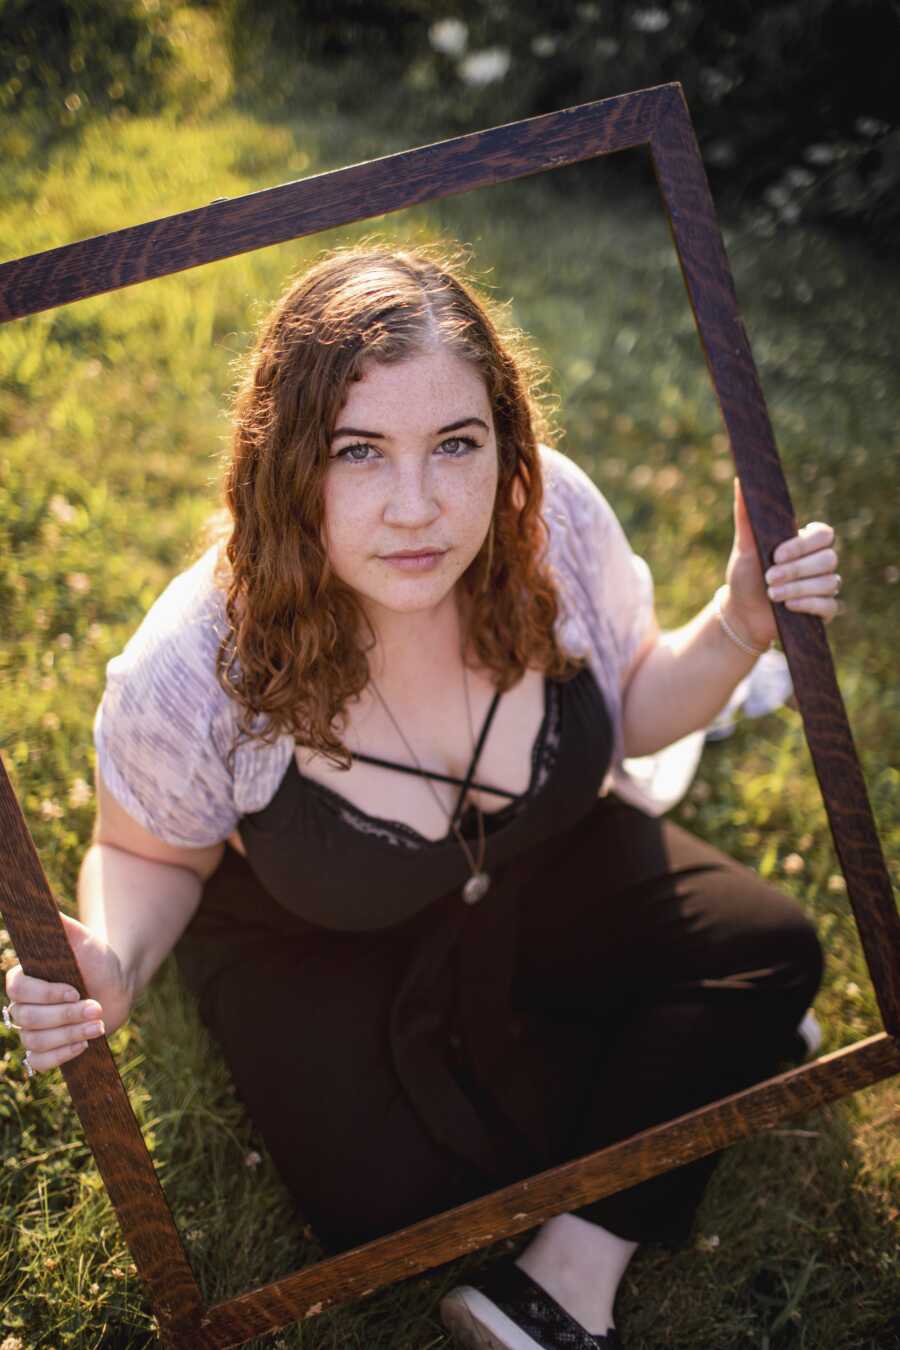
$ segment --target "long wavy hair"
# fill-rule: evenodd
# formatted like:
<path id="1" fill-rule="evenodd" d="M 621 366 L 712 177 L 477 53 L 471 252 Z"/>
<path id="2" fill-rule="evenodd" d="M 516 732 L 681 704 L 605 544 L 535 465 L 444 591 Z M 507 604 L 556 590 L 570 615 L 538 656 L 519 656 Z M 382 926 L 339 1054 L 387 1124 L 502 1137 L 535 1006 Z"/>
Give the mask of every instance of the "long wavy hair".
<path id="1" fill-rule="evenodd" d="M 334 575 L 323 543 L 324 479 L 331 436 L 351 381 L 361 379 L 369 362 L 395 363 L 442 344 L 475 366 L 485 381 L 495 422 L 499 470 L 494 516 L 481 549 L 460 580 L 471 602 L 466 662 L 486 668 L 501 691 L 513 686 L 530 666 L 565 680 L 583 664 L 563 653 L 554 634 L 559 598 L 549 569 L 542 557 L 547 530 L 540 515 L 543 491 L 537 440 L 546 434 L 544 374 L 527 340 L 504 322 L 503 312 L 461 277 L 458 262 L 432 249 L 397 250 L 369 244 L 333 251 L 292 282 L 264 321 L 233 400 L 233 438 L 223 491 L 231 530 L 219 555 L 217 576 L 226 596 L 227 629 L 217 652 L 217 676 L 225 691 L 240 705 L 239 736 L 271 743 L 285 732 L 343 768 L 352 761 L 341 739 L 346 704 L 363 690 L 369 678 L 364 613 L 354 592 Z"/>

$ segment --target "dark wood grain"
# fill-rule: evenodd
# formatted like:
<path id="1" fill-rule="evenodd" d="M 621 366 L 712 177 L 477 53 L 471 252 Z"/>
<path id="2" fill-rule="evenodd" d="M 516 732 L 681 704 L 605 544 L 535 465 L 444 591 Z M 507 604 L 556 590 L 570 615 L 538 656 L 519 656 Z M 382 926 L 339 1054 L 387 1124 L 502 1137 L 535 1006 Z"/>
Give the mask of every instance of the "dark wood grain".
<path id="1" fill-rule="evenodd" d="M 814 763 L 887 1034 L 872 1038 L 604 1150 L 204 1311 L 202 1300 L 106 1042 L 96 1042 L 63 1072 L 168 1344 L 183 1350 L 229 1346 L 424 1270 L 571 1208 L 616 1191 L 900 1071 L 900 924 L 822 623 L 776 606 L 776 615 Z M 776 545 L 796 531 L 796 523 L 681 85 L 670 84 L 487 130 L 61 247 L 0 266 L 0 322 L 265 246 L 645 143 L 649 145 L 703 348 L 732 445 L 760 556 L 767 564 Z M 22 965 L 32 975 L 83 985 L 30 837 L 0 761 L 0 906 Z"/>
<path id="2" fill-rule="evenodd" d="M 735 288 L 688 110 L 680 86 L 668 86 L 658 102 L 650 149 L 703 348 L 729 437 L 762 565 L 769 567 L 775 547 L 798 529 L 746 330 L 740 316 Z M 775 615 L 811 754 L 885 1028 L 900 1035 L 900 920 L 822 621 L 775 604 Z"/>
<path id="3" fill-rule="evenodd" d="M 316 1314 L 348 1299 L 363 1297 L 399 1279 L 416 1275 L 512 1234 L 526 1231 L 551 1215 L 567 1211 L 709 1153 L 900 1072 L 900 1044 L 882 1033 L 599 1151 L 373 1242 L 209 1309 L 204 1324 L 222 1347 L 240 1345 L 252 1336 Z"/>
<path id="4" fill-rule="evenodd" d="M 62 1068 L 69 1090 L 125 1236 L 162 1328 L 198 1326 L 204 1304 L 127 1094 L 105 1039 L 97 1038 L 79 1057 Z M 83 982 L 42 867 L 0 755 L 0 911 L 24 973 L 43 979 L 70 983 L 86 996 Z"/>
<path id="5" fill-rule="evenodd" d="M 61 247 L 0 265 L 0 321 L 13 319 L 252 250 L 400 210 L 410 206 L 537 173 L 599 155 L 647 143 L 657 103 L 669 86 L 659 86 L 478 132 L 231 199 Z"/>

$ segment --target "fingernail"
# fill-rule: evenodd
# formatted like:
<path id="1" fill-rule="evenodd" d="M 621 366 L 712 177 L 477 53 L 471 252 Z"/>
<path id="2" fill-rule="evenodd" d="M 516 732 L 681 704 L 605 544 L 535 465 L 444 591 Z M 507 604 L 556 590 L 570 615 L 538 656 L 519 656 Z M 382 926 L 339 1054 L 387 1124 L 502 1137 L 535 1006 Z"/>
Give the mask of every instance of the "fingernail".
<path id="1" fill-rule="evenodd" d="M 88 1018 L 92 1018 L 102 1013 L 102 1009 L 99 1003 L 94 1000 L 89 1000 L 84 1003 L 83 1012 L 84 1016 Z"/>
<path id="2" fill-rule="evenodd" d="M 766 572 L 765 577 L 767 583 L 773 584 L 783 579 L 783 574 L 778 567 L 772 567 Z"/>
<path id="3" fill-rule="evenodd" d="M 72 1002 L 77 1001 L 80 996 L 77 990 L 73 989 L 67 989 L 64 996 L 66 1001 Z"/>
<path id="4" fill-rule="evenodd" d="M 98 1035 L 103 1033 L 105 1029 L 103 1021 L 94 1021 L 83 1025 L 83 1034 L 90 1036 Z"/>
<path id="5" fill-rule="evenodd" d="M 767 593 L 770 599 L 775 600 L 781 599 L 785 593 L 784 588 L 776 586 L 772 587 L 770 586 Z"/>

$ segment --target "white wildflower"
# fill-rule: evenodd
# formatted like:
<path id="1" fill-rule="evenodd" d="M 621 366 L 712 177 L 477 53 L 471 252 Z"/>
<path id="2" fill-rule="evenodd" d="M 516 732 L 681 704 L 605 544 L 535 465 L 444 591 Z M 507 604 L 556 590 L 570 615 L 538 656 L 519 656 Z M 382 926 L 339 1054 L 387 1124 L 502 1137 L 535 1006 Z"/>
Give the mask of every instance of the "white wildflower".
<path id="1" fill-rule="evenodd" d="M 70 502 L 62 495 L 56 494 L 50 498 L 48 505 L 49 512 L 61 523 L 70 524 L 75 519 L 76 511 Z"/>
<path id="2" fill-rule="evenodd" d="M 836 152 L 833 146 L 826 144 L 818 143 L 807 146 L 803 153 L 804 157 L 808 163 L 822 165 L 832 163 L 836 156 Z"/>
<path id="3" fill-rule="evenodd" d="M 429 40 L 433 49 L 449 57 L 458 58 L 462 56 L 466 49 L 468 37 L 468 28 L 465 22 L 457 18 L 446 18 L 434 22 L 429 29 Z"/>
<path id="4" fill-rule="evenodd" d="M 472 52 L 461 61 L 458 68 L 459 73 L 464 82 L 473 86 L 482 87 L 503 79 L 508 72 L 511 62 L 511 54 L 507 48 L 494 47 Z"/>
<path id="5" fill-rule="evenodd" d="M 664 9 L 654 6 L 636 10 L 630 15 L 630 24 L 639 31 L 649 33 L 659 32 L 666 28 L 670 21 L 670 16 Z"/>
<path id="6" fill-rule="evenodd" d="M 854 128 L 859 134 L 871 137 L 886 133 L 890 130 L 890 124 L 875 118 L 864 116 L 856 119 L 854 123 Z"/>
<path id="7" fill-rule="evenodd" d="M 78 808 L 86 805 L 91 801 L 92 795 L 92 790 L 89 784 L 82 777 L 76 777 L 71 785 L 68 796 L 68 802 L 70 806 Z"/>

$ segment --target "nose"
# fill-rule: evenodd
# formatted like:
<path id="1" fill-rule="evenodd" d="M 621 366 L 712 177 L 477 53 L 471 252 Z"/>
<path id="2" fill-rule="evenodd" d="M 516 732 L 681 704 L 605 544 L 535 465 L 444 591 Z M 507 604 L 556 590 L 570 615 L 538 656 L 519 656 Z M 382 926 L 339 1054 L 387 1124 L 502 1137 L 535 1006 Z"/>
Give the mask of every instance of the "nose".
<path id="1" fill-rule="evenodd" d="M 427 462 L 396 465 L 391 475 L 388 493 L 383 512 L 384 524 L 411 530 L 425 528 L 440 516 L 442 508 L 439 500 L 432 465 Z"/>

